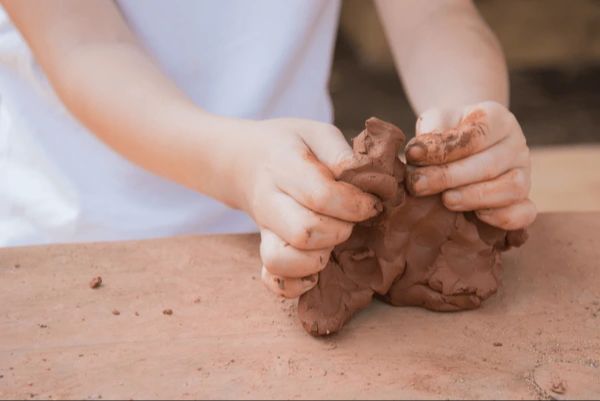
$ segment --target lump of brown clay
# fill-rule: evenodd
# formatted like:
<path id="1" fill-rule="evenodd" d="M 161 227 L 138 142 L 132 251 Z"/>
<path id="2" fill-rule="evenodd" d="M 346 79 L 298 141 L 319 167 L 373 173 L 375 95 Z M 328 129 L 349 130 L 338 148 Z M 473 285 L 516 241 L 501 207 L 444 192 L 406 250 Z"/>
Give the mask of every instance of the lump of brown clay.
<path id="1" fill-rule="evenodd" d="M 417 198 L 409 194 L 405 186 L 405 165 L 397 156 L 406 139 L 401 130 L 392 124 L 371 117 L 366 123 L 366 129 L 353 140 L 354 157 L 343 169 L 339 178 L 381 198 L 384 209 L 378 216 L 356 225 L 350 238 L 335 248 L 326 267 L 319 275 L 318 285 L 300 297 L 297 312 L 304 328 L 312 335 L 319 336 L 335 333 L 358 311 L 366 307 L 375 295 L 394 306 L 418 306 L 437 311 L 456 311 L 475 308 L 497 291 L 501 272 L 500 252 L 524 243 L 527 236 L 525 230 L 507 231 L 496 228 L 478 220 L 474 213 L 450 212 L 442 203 L 440 195 Z"/>

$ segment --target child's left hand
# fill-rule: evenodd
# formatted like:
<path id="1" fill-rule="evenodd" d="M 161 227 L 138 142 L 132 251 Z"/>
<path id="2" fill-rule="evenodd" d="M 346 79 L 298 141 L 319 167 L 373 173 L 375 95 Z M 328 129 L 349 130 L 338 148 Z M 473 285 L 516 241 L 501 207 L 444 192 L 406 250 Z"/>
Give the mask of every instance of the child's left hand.
<path id="1" fill-rule="evenodd" d="M 534 221 L 537 213 L 535 205 L 528 199 L 531 172 L 529 151 L 521 127 L 513 114 L 505 107 L 499 103 L 487 101 L 459 109 L 432 109 L 422 114 L 417 121 L 416 136 L 407 144 L 406 155 L 408 164 L 418 167 L 408 173 L 408 188 L 414 195 L 423 196 L 443 192 L 443 202 L 450 210 L 459 211 L 475 210 L 480 219 L 494 226 L 509 230 L 527 227 Z"/>

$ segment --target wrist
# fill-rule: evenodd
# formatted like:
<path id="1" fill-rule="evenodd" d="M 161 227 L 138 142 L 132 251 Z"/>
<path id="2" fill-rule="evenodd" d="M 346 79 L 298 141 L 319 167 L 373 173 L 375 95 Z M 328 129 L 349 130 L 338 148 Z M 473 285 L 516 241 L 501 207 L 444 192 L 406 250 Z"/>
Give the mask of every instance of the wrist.
<path id="1" fill-rule="evenodd" d="M 255 168 L 255 157 L 251 147 L 257 140 L 255 136 L 257 121 L 223 117 L 199 110 L 193 118 L 191 137 L 191 146 L 185 150 L 184 162 L 187 166 L 182 177 L 184 185 L 224 203 L 231 207 L 247 211 L 248 190 L 252 185 Z"/>

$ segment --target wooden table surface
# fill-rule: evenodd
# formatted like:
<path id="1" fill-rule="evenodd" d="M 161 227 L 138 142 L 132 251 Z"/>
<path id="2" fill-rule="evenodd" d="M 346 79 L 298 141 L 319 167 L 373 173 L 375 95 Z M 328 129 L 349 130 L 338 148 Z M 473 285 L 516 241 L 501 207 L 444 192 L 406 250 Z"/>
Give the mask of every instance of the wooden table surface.
<path id="1" fill-rule="evenodd" d="M 600 213 L 542 214 L 530 231 L 531 239 L 523 248 L 505 254 L 504 287 L 479 310 L 452 314 L 435 313 L 415 308 L 394 308 L 377 302 L 357 316 L 341 334 L 327 339 L 309 338 L 296 319 L 295 301 L 283 301 L 266 292 L 259 280 L 258 238 L 254 236 L 220 236 L 175 238 L 138 242 L 0 249 L 0 398 L 322 398 L 546 398 L 600 398 Z M 105 285 L 94 291 L 88 285 L 92 278 L 101 275 Z M 164 309 L 172 309 L 172 316 L 162 314 Z"/>

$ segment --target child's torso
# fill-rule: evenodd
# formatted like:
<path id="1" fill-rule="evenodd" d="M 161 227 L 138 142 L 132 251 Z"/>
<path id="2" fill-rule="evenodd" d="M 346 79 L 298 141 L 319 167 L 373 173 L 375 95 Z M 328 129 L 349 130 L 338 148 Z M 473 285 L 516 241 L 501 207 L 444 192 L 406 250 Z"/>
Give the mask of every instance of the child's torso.
<path id="1" fill-rule="evenodd" d="M 237 232 L 254 230 L 254 225 L 248 217 L 221 204 L 142 170 L 108 148 L 70 116 L 57 99 L 20 35 L 0 9 L 0 245 L 141 238 L 204 232 Z M 327 85 L 339 6 L 338 1 L 320 0 L 239 0 L 219 1 L 181 0 L 148 0 L 142 3 L 135 0 L 120 0 L 118 4 L 131 27 L 160 66 L 198 105 L 211 112 L 229 116 L 256 119 L 289 116 L 329 121 L 332 117 Z"/>

